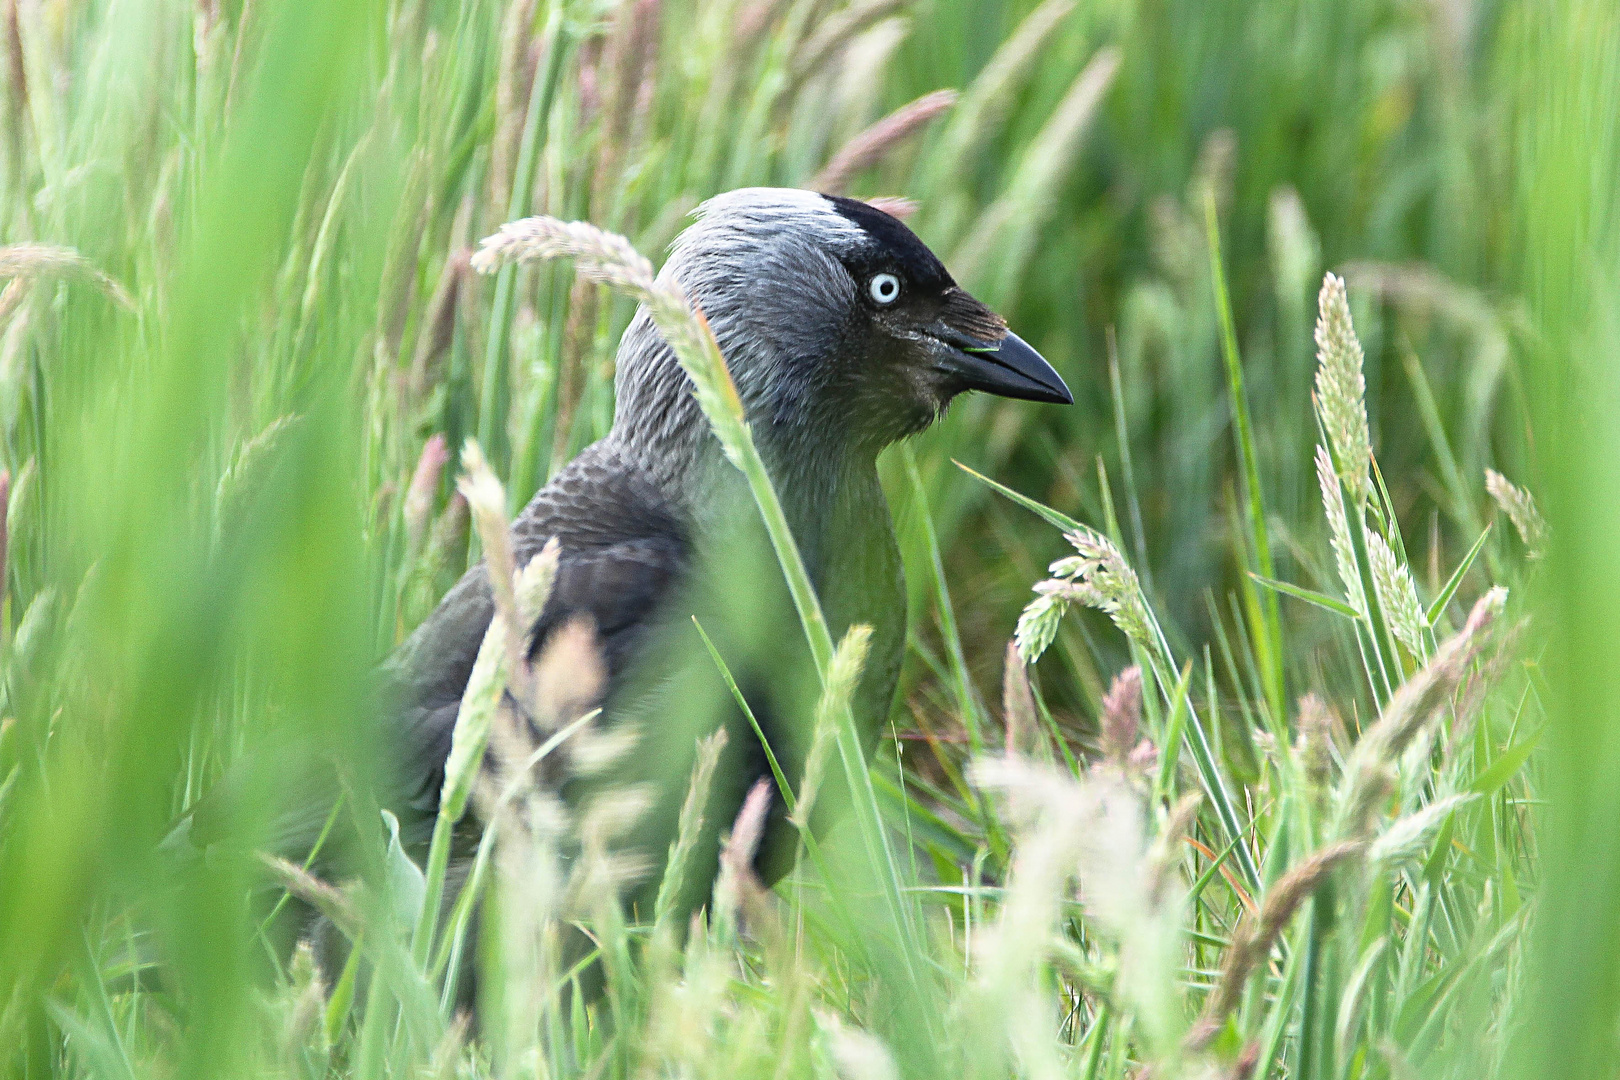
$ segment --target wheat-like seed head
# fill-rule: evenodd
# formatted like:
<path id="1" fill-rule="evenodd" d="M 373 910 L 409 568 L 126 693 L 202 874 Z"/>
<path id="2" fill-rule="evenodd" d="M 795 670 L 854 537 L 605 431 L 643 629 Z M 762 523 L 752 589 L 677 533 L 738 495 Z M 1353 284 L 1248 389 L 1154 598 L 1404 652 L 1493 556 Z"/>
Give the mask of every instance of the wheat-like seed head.
<path id="1" fill-rule="evenodd" d="M 322 1022 L 328 1003 L 328 988 L 320 970 L 312 940 L 305 938 L 298 943 L 288 967 L 288 980 L 291 1004 L 280 1039 L 283 1052 L 288 1058 L 310 1044 L 318 1053 L 328 1050 L 326 1027 Z"/>
<path id="2" fill-rule="evenodd" d="M 1299 908 L 1337 867 L 1362 853 L 1363 845 L 1358 842 L 1341 842 L 1321 849 L 1295 866 L 1268 890 L 1259 915 L 1246 914 L 1234 934 L 1224 959 L 1221 976 L 1201 1015 L 1187 1035 L 1186 1046 L 1194 1051 L 1206 1048 L 1219 1032 L 1226 1018 L 1241 1000 L 1242 992 L 1250 977 L 1266 959 L 1278 935 Z"/>
<path id="3" fill-rule="evenodd" d="M 859 624 L 849 628 L 837 647 L 829 664 L 823 690 L 817 704 L 811 747 L 807 757 L 798 800 L 791 819 L 802 828 L 808 826 L 824 773 L 830 749 L 836 740 L 838 726 L 857 687 L 870 644 L 871 626 Z"/>
<path id="4" fill-rule="evenodd" d="M 1537 508 L 1534 500 L 1528 491 L 1515 485 L 1495 470 L 1485 469 L 1487 491 L 1500 509 L 1507 515 L 1526 546 L 1530 558 L 1537 559 L 1543 555 L 1548 532 L 1546 524 Z"/>
<path id="5" fill-rule="evenodd" d="M 298 414 L 286 414 L 275 419 L 261 431 L 241 444 L 221 474 L 215 487 L 213 513 L 215 539 L 219 538 L 225 525 L 236 518 L 242 499 L 253 490 L 260 467 L 277 447 L 282 437 L 299 419 Z"/>
<path id="6" fill-rule="evenodd" d="M 695 398 L 720 437 L 725 454 L 739 465 L 740 429 L 745 422 L 742 404 L 703 313 L 693 305 L 675 280 L 656 278 L 651 264 L 626 238 L 584 222 L 565 222 L 546 215 L 504 224 L 498 232 L 484 239 L 470 263 L 475 270 L 488 275 L 506 263 L 569 257 L 575 260 L 576 271 L 590 279 L 625 292 L 643 305 L 692 381 Z"/>
<path id="7" fill-rule="evenodd" d="M 1290 305 L 1301 301 L 1321 264 L 1321 248 L 1297 191 L 1285 186 L 1273 191 L 1268 204 L 1267 239 L 1280 301 Z"/>
<path id="8" fill-rule="evenodd" d="M 796 50 L 789 75 L 790 82 L 781 100 L 792 100 L 803 83 L 814 75 L 845 46 L 863 31 L 905 7 L 904 0 L 858 0 L 822 21 L 809 38 Z"/>
<path id="9" fill-rule="evenodd" d="M 1074 8 L 1074 0 L 1045 0 L 1042 4 L 1027 16 L 981 71 L 947 128 L 935 155 L 937 176 L 952 176 L 978 155 L 989 141 L 1003 132 L 1020 86 L 1030 70 L 1040 64 L 1045 53 L 1044 47 Z"/>
<path id="10" fill-rule="evenodd" d="M 77 251 L 68 247 L 31 242 L 0 246 L 0 278 L 15 278 L 22 280 L 43 277 L 78 276 L 90 281 L 125 309 L 133 310 L 136 304 L 124 286 L 96 266 Z"/>
<path id="11" fill-rule="evenodd" d="M 655 277 L 651 263 L 634 248 L 626 238 L 584 222 L 565 222 L 549 216 L 536 216 L 504 224 L 496 233 L 483 239 L 471 260 L 472 267 L 481 274 L 491 274 L 506 262 L 521 263 L 565 257 L 574 258 L 577 272 L 601 283 L 628 291 L 642 299 L 653 290 Z"/>
<path id="12" fill-rule="evenodd" d="M 654 907 L 655 920 L 661 936 L 673 933 L 674 899 L 681 891 L 688 866 L 704 825 L 705 812 L 716 768 L 728 740 L 725 728 L 721 727 L 708 736 L 698 740 L 696 757 L 685 797 L 679 814 L 676 836 L 671 844 Z"/>
<path id="13" fill-rule="evenodd" d="M 1400 757 L 1411 743 L 1440 712 L 1486 640 L 1486 632 L 1505 606 L 1506 590 L 1496 586 L 1476 602 L 1463 629 L 1442 644 L 1427 664 L 1397 689 L 1385 705 L 1377 721 L 1365 730 L 1347 764 L 1338 799 L 1337 835 L 1362 839 L 1373 825 L 1375 809 L 1392 786 Z"/>
<path id="14" fill-rule="evenodd" d="M 1150 620 L 1138 578 L 1121 553 L 1108 538 L 1086 527 L 1064 534 L 1079 554 L 1055 561 L 1049 568 L 1051 577 L 1033 586 L 1038 597 L 1027 605 L 1020 618 L 1014 638 L 1026 663 L 1033 663 L 1054 640 L 1058 625 L 1069 605 L 1077 603 L 1104 612 L 1130 639 L 1144 646 L 1151 645 Z"/>
<path id="15" fill-rule="evenodd" d="M 1015 1020 L 1026 1006 L 1036 1014 L 1040 1011 L 1034 1000 L 1021 997 L 1033 983 L 1035 966 L 1047 952 L 1072 881 L 1078 881 L 1080 901 L 1103 936 L 1118 943 L 1118 973 L 1111 992 L 1128 1005 L 1157 1052 L 1172 1047 L 1182 1023 L 1173 984 L 1179 963 L 1183 890 L 1176 872 L 1176 835 L 1190 823 L 1198 805 L 1190 799 L 1179 803 L 1157 845 L 1150 844 L 1145 800 L 1129 782 L 1112 770 L 1092 770 L 1079 779 L 1060 769 L 1011 756 L 974 760 L 969 771 L 970 782 L 1000 799 L 1017 842 L 999 919 L 975 941 L 981 993 Z"/>
<path id="16" fill-rule="evenodd" d="M 1105 758 L 1111 764 L 1123 769 L 1131 753 L 1137 745 L 1141 718 L 1143 684 L 1141 667 L 1133 665 L 1115 677 L 1102 703 L 1101 742 Z"/>
<path id="17" fill-rule="evenodd" d="M 764 890 L 753 870 L 753 862 L 763 835 L 774 787 L 769 779 L 761 778 L 751 788 L 722 847 L 719 862 L 719 872 L 714 885 L 713 906 L 716 917 L 723 926 L 736 927 L 745 910 Z"/>
<path id="18" fill-rule="evenodd" d="M 1330 273 L 1325 278 L 1319 296 L 1319 316 L 1315 333 L 1319 363 L 1316 379 L 1316 401 L 1341 477 L 1349 494 L 1357 506 L 1364 504 L 1370 493 L 1371 446 L 1365 399 L 1364 356 L 1353 328 L 1345 284 L 1342 279 Z"/>
<path id="19" fill-rule="evenodd" d="M 449 453 L 443 433 L 434 433 L 424 444 L 405 496 L 403 512 L 408 537 L 413 550 L 419 546 L 424 536 L 443 469 L 449 458 Z"/>
<path id="20" fill-rule="evenodd" d="M 1415 863 L 1420 863 L 1429 851 L 1433 836 L 1452 812 L 1479 797 L 1473 793 L 1465 792 L 1437 799 L 1425 807 L 1396 821 L 1371 844 L 1368 852 L 1369 860 L 1394 870 Z"/>
<path id="21" fill-rule="evenodd" d="M 931 92 L 901 107 L 851 138 L 809 184 L 810 189 L 830 194 L 842 194 L 854 177 L 882 161 L 891 150 L 923 129 L 937 117 L 952 108 L 958 97 L 957 91 L 946 89 Z"/>
<path id="22" fill-rule="evenodd" d="M 1400 562 L 1382 535 L 1369 528 L 1366 534 L 1375 589 L 1391 629 L 1397 638 L 1416 656 L 1424 655 L 1423 634 L 1427 627 L 1427 619 L 1417 595 L 1415 584 L 1408 568 Z"/>
<path id="23" fill-rule="evenodd" d="M 1334 732 L 1338 725 L 1337 719 L 1326 703 L 1315 694 L 1306 694 L 1300 700 L 1296 727 L 1299 733 L 1296 742 L 1296 752 L 1301 762 L 1306 779 L 1316 792 L 1325 791 L 1330 780 L 1333 766 Z"/>
<path id="24" fill-rule="evenodd" d="M 505 626 L 503 644 L 508 653 L 504 679 L 521 679 L 519 659 L 526 630 L 518 616 L 514 588 L 515 556 L 507 512 L 505 492 L 475 440 L 469 438 L 463 447 L 462 462 L 464 473 L 457 481 L 457 488 L 467 500 L 480 541 L 483 546 L 488 578 L 495 602 L 496 616 Z"/>
<path id="25" fill-rule="evenodd" d="M 901 1074 L 888 1047 L 877 1037 L 863 1030 L 846 1024 L 833 1012 L 819 1008 L 812 1011 L 829 1056 L 835 1067 L 836 1075 L 847 1080 L 898 1080 Z"/>
<path id="26" fill-rule="evenodd" d="M 1004 662 L 1002 704 L 1005 727 L 1005 745 L 1008 753 L 1020 753 L 1050 757 L 1050 747 L 1040 726 L 1040 720 L 1026 668 L 1020 656 L 1015 642 L 1009 641 L 1005 651 Z"/>
<path id="27" fill-rule="evenodd" d="M 866 200 L 868 205 L 902 221 L 911 218 L 916 212 L 919 206 L 914 200 L 901 196 L 877 196 Z"/>
<path id="28" fill-rule="evenodd" d="M 1347 602 L 1359 613 L 1365 613 L 1364 597 L 1351 540 L 1350 527 L 1343 498 L 1343 493 L 1328 451 L 1319 445 L 1316 451 L 1315 464 L 1325 512 L 1330 526 L 1330 536 L 1337 569 L 1344 588 Z"/>

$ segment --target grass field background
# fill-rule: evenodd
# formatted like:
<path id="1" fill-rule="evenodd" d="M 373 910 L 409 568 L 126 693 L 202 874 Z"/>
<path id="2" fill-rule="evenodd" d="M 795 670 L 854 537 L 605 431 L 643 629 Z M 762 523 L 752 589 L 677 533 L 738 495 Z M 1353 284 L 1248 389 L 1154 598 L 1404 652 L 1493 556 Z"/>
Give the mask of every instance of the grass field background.
<path id="1" fill-rule="evenodd" d="M 1620 662 L 1620 364 L 1620 13 L 1608 2 L 1089 0 L 740 0 L 549 4 L 541 0 L 0 0 L 0 467 L 7 469 L 0 706 L 0 1070 L 19 1077 L 498 1076 L 1607 1077 L 1620 1072 Z M 613 351 L 634 304 L 560 261 L 476 272 L 470 256 L 504 221 L 544 213 L 621 233 L 656 263 L 699 200 L 750 183 L 912 199 L 911 224 L 965 284 L 1051 360 L 1076 394 L 1068 410 L 976 398 L 883 462 L 907 566 L 913 629 L 900 698 L 870 770 L 881 830 L 835 829 L 769 898 L 733 865 L 701 926 L 629 925 L 609 891 L 570 901 L 590 862 L 502 839 L 475 901 L 493 915 L 477 1031 L 457 1017 L 451 976 L 466 924 L 425 918 L 440 883 L 377 822 L 363 880 L 326 882 L 255 856 L 316 760 L 349 761 L 363 791 L 368 674 L 484 548 L 455 482 L 465 441 L 477 440 L 511 512 L 611 422 Z M 285 888 L 317 903 L 358 949 L 334 971 L 287 947 L 272 911 Z M 565 921 L 583 922 L 599 945 L 608 990 L 586 1010 L 554 948 Z M 207 855 L 181 859 L 159 842 L 229 775 Z M 1028 683 L 1006 650 L 1022 615 Z"/>

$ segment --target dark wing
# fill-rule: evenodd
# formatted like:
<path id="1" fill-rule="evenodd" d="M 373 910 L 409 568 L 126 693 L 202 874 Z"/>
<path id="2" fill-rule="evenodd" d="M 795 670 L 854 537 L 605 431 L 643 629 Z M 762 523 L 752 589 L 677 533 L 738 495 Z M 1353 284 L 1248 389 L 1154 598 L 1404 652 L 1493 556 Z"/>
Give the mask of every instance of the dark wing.
<path id="1" fill-rule="evenodd" d="M 610 444 L 598 443 L 581 454 L 533 499 L 513 525 L 517 562 L 522 566 L 556 536 L 560 546 L 557 576 L 531 639 L 531 655 L 543 647 L 551 632 L 581 615 L 592 620 L 606 664 L 610 691 L 634 656 L 660 604 L 683 576 L 689 561 L 689 542 L 677 516 L 647 479 L 619 456 Z M 435 812 L 460 699 L 495 607 L 483 565 L 471 568 L 389 662 L 398 696 L 399 769 L 404 803 L 422 815 Z"/>

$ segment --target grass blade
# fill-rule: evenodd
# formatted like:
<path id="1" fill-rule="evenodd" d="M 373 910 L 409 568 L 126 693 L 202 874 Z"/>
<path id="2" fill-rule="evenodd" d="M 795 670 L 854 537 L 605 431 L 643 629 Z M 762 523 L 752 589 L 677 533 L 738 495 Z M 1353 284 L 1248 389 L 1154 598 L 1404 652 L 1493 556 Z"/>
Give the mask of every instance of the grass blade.
<path id="1" fill-rule="evenodd" d="M 1261 578 L 1276 580 L 1270 544 L 1258 464 L 1241 363 L 1221 255 L 1218 218 L 1214 191 L 1206 190 L 1204 204 L 1205 222 L 1215 305 L 1220 327 L 1221 347 L 1242 470 L 1248 538 Z M 1284 654 L 1280 612 L 1275 593 L 1268 593 L 1253 636 L 1258 661 L 1266 676 L 1266 693 L 1274 716 L 1283 717 L 1286 693 L 1282 658 Z"/>
<path id="2" fill-rule="evenodd" d="M 1359 619 L 1359 613 L 1349 605 L 1325 594 L 1299 586 L 1266 577 L 1250 570 L 1249 577 L 1266 588 L 1281 592 L 1312 604 L 1323 609 L 1351 619 Z"/>
<path id="3" fill-rule="evenodd" d="M 1437 625 L 1437 620 L 1441 618 L 1454 595 L 1477 557 L 1483 549 L 1492 529 L 1492 525 L 1487 525 L 1441 590 L 1426 613 L 1427 622 L 1432 627 Z"/>

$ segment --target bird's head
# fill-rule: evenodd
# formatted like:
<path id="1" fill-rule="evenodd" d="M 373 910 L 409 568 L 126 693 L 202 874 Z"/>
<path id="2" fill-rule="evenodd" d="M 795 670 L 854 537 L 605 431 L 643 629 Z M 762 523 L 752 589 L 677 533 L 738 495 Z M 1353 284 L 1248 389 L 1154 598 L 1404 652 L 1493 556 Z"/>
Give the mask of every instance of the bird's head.
<path id="1" fill-rule="evenodd" d="M 677 239 L 661 276 L 673 276 L 707 317 L 759 434 L 799 428 L 873 450 L 928 427 L 962 391 L 979 390 L 1007 397 L 1066 404 L 1073 399 L 1060 376 L 1035 350 L 1009 331 L 1003 319 L 956 284 L 940 260 L 897 218 L 861 201 L 791 189 L 749 188 L 718 195 L 698 208 L 696 221 Z"/>

